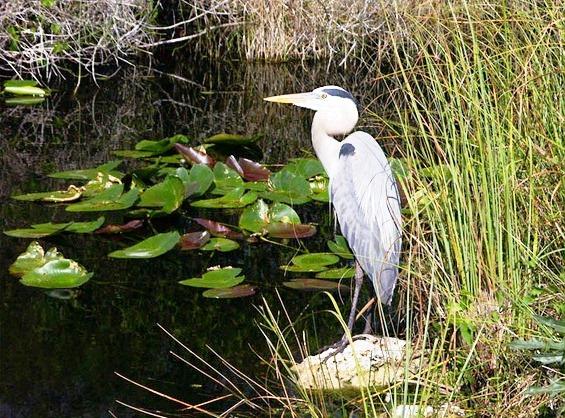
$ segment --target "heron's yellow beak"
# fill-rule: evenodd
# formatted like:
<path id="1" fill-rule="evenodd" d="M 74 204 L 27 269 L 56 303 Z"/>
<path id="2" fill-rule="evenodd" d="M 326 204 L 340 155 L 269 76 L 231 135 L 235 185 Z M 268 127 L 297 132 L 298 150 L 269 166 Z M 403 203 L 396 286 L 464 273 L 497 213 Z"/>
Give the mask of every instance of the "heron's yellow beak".
<path id="1" fill-rule="evenodd" d="M 306 93 L 302 93 L 290 94 L 275 96 L 264 98 L 265 101 L 280 103 L 287 103 L 299 105 L 304 102 L 311 100 L 316 97 L 310 92 Z"/>

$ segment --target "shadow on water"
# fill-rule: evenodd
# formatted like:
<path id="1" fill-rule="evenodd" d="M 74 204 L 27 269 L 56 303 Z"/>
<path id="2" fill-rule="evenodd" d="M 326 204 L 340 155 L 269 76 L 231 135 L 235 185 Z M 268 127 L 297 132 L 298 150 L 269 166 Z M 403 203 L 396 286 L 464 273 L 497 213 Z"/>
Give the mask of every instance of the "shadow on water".
<path id="1" fill-rule="evenodd" d="M 1 349 L 0 415 L 4 417 L 50 417 L 107 416 L 109 410 L 123 417 L 131 413 L 112 402 L 117 398 L 152 408 L 167 407 L 152 397 L 115 376 L 114 371 L 188 401 L 205 400 L 213 390 L 201 376 L 169 355 L 175 344 L 156 328 L 159 322 L 195 351 L 205 354 L 207 344 L 245 371 L 253 373 L 259 362 L 249 345 L 259 352 L 267 351 L 255 321 L 258 315 L 254 307 L 264 297 L 276 305 L 274 290 L 284 277 L 279 267 L 291 258 L 294 250 L 272 245 L 246 246 L 239 252 L 202 257 L 202 253 L 173 251 L 154 260 L 111 260 L 105 256 L 119 245 L 110 239 L 90 236 L 55 237 L 41 241 L 46 246 L 55 246 L 96 274 L 90 282 L 60 300 L 43 291 L 23 286 L 8 274 L 8 266 L 30 242 L 0 235 L 0 331 Z M 356 73 L 346 80 L 338 73 L 327 75 L 324 68 L 307 68 L 296 65 L 283 66 L 226 64 L 219 66 L 176 64 L 178 68 L 164 69 L 177 77 L 149 71 L 133 70 L 117 78 L 81 85 L 76 95 L 72 95 L 73 85 L 61 85 L 43 105 L 35 107 L 0 108 L 2 145 L 0 180 L 0 225 L 3 230 L 41 222 L 69 220 L 62 206 L 33 204 L 9 200 L 8 195 L 46 190 L 60 184 L 44 175 L 56 170 L 92 167 L 113 158 L 110 151 L 130 147 L 140 139 L 157 139 L 182 132 L 197 140 L 219 132 L 265 134 L 260 143 L 266 163 L 279 163 L 311 151 L 309 139 L 310 113 L 296 109 L 265 104 L 261 98 L 274 94 L 307 90 L 326 84 L 346 85 L 363 101 L 370 93 L 365 75 Z M 227 300 L 203 299 L 200 290 L 177 285 L 178 280 L 197 276 L 212 265 L 230 265 L 242 267 L 250 283 L 259 284 L 261 290 L 255 297 Z M 312 250 L 325 250 L 325 242 L 334 236 L 327 205 L 313 203 L 296 208 L 304 222 L 320 223 L 318 236 L 304 243 Z M 306 309 L 313 312 L 328 308 L 328 299 L 321 295 L 280 289 L 293 319 Z M 339 332 L 329 317 L 316 319 L 317 333 L 324 344 L 331 341 Z M 180 214 L 167 221 L 182 231 L 190 229 L 192 220 Z M 236 213 L 224 212 L 221 220 L 236 222 Z M 197 214 L 218 219 L 217 212 L 201 211 Z"/>

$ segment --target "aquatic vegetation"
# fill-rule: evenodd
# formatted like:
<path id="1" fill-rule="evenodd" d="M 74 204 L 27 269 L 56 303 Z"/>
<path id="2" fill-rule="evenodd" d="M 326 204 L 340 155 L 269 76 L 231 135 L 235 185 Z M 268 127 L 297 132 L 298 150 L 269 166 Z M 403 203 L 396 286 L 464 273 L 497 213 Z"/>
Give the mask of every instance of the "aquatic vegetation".
<path id="1" fill-rule="evenodd" d="M 18 256 L 16 260 L 10 267 L 10 273 L 18 277 L 21 277 L 20 282 L 25 285 L 28 286 L 52 289 L 65 288 L 72 288 L 80 286 L 88 281 L 93 275 L 93 273 L 89 273 L 85 268 L 73 260 L 67 259 L 53 247 L 46 252 L 38 243 L 34 241 L 30 244 L 25 252 Z"/>
<path id="2" fill-rule="evenodd" d="M 178 243 L 180 239 L 180 234 L 176 231 L 166 233 L 161 233 L 148 238 L 132 246 L 119 250 L 110 253 L 108 256 L 114 258 L 152 258 L 157 257 L 173 249 Z"/>
<path id="3" fill-rule="evenodd" d="M 42 103 L 44 101 L 45 97 L 49 95 L 49 90 L 38 86 L 38 82 L 34 80 L 6 80 L 3 84 L 3 88 L 0 92 L 1 95 L 7 96 L 4 100 L 5 103 L 9 105 L 33 105 Z"/>

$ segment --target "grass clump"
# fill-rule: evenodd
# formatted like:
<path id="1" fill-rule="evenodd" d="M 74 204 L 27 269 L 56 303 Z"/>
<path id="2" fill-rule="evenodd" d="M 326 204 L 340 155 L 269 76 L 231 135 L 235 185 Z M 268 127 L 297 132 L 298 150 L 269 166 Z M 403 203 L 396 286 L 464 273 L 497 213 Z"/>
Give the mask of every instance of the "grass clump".
<path id="1" fill-rule="evenodd" d="M 80 70 L 96 75 L 101 66 L 108 65 L 120 66 L 127 62 L 127 57 L 142 50 L 147 43 L 153 41 L 154 34 L 148 25 L 154 18 L 154 7 L 151 1 L 132 1 L 104 0 L 91 1 L 67 0 L 11 0 L 0 3 L 0 72 L 16 74 L 21 79 L 27 74 L 48 79 L 62 76 L 69 63 L 77 65 Z"/>

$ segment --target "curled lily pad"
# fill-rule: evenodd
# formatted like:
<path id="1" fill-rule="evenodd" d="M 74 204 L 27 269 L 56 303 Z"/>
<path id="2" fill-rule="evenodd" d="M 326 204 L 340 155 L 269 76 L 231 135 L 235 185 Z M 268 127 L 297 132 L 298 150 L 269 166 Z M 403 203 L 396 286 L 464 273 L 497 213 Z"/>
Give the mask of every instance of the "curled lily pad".
<path id="1" fill-rule="evenodd" d="M 330 202 L 329 187 L 329 178 L 321 176 L 317 176 L 312 179 L 309 182 L 312 194 L 311 199 L 323 202 Z"/>
<path id="2" fill-rule="evenodd" d="M 254 202 L 257 198 L 257 194 L 253 192 L 244 193 L 246 189 L 242 188 L 237 188 L 221 197 L 217 198 L 200 200 L 192 202 L 191 206 L 195 207 L 210 208 L 239 208 L 244 207 Z"/>
<path id="3" fill-rule="evenodd" d="M 225 238 L 211 238 L 202 248 L 202 250 L 209 251 L 214 251 L 227 252 L 232 251 L 239 248 L 239 244 L 232 240 Z"/>
<path id="4" fill-rule="evenodd" d="M 355 269 L 352 267 L 344 267 L 340 268 L 336 268 L 330 269 L 320 272 L 316 274 L 316 278 L 325 279 L 338 279 L 353 278 L 355 275 Z"/>
<path id="5" fill-rule="evenodd" d="M 6 87 L 34 87 L 38 85 L 38 81 L 34 80 L 13 79 L 4 81 L 3 86 Z"/>
<path id="6" fill-rule="evenodd" d="M 23 86 L 5 85 L 4 92 L 20 96 L 37 96 L 42 97 L 46 95 L 46 90 L 42 88 L 34 86 Z"/>
<path id="7" fill-rule="evenodd" d="M 196 222 L 205 228 L 212 234 L 216 236 L 228 238 L 233 239 L 239 239 L 243 238 L 243 234 L 235 231 L 223 224 L 208 219 L 200 218 L 193 218 Z"/>
<path id="8" fill-rule="evenodd" d="M 256 182 L 263 182 L 268 180 L 271 174 L 270 170 L 269 170 L 260 164 L 256 162 L 246 158 L 239 158 L 238 160 L 231 154 L 226 161 L 226 165 L 227 165 L 238 173 L 242 177 L 247 181 Z"/>
<path id="9" fill-rule="evenodd" d="M 191 147 L 176 143 L 174 147 L 178 153 L 179 153 L 184 157 L 187 162 L 194 164 L 204 164 L 210 167 L 214 167 L 216 163 L 214 159 L 207 154 L 201 151 L 199 151 Z"/>
<path id="10" fill-rule="evenodd" d="M 98 234 L 117 234 L 132 231 L 142 227 L 145 221 L 136 219 L 121 225 L 115 224 L 110 224 L 98 229 L 93 233 Z"/>
<path id="11" fill-rule="evenodd" d="M 21 195 L 12 196 L 12 198 L 16 200 L 29 201 L 34 201 L 39 200 L 47 202 L 69 202 L 77 200 L 80 198 L 83 192 L 83 189 L 72 185 L 66 190 L 60 191 L 40 192 L 36 193 L 32 193 Z"/>
<path id="12" fill-rule="evenodd" d="M 232 155 L 230 155 L 226 160 L 226 165 L 232 169 L 236 172 L 242 177 L 244 176 L 244 173 L 242 168 L 236 158 Z"/>
<path id="13" fill-rule="evenodd" d="M 171 250 L 179 242 L 180 236 L 178 232 L 174 231 L 175 232 L 161 233 L 146 239 L 134 245 L 121 250 L 115 251 L 109 254 L 109 257 L 118 258 L 153 258 L 161 255 Z"/>
<path id="14" fill-rule="evenodd" d="M 210 233 L 207 231 L 199 231 L 195 232 L 187 233 L 181 236 L 180 241 L 180 246 L 182 250 L 192 250 L 200 248 L 207 243 L 210 239 Z"/>
<path id="15" fill-rule="evenodd" d="M 72 288 L 80 286 L 89 280 L 93 275 L 93 273 L 88 273 L 86 269 L 73 260 L 67 259 L 57 259 L 49 261 L 42 266 L 35 269 L 27 273 L 21 278 L 20 282 L 27 286 L 46 288 Z"/>
<path id="16" fill-rule="evenodd" d="M 257 233 L 264 233 L 269 231 L 270 225 L 276 225 L 272 227 L 272 232 L 282 234 L 286 231 L 283 226 L 278 224 L 300 224 L 300 219 L 297 213 L 288 205 L 280 203 L 275 203 L 269 207 L 263 200 L 259 200 L 252 206 L 246 208 L 240 216 L 239 225 L 242 229 Z"/>
<path id="17" fill-rule="evenodd" d="M 45 97 L 31 96 L 20 96 L 18 97 L 14 97 L 6 98 L 4 102 L 8 105 L 14 105 L 12 106 L 23 105 L 34 105 L 39 104 L 45 101 Z"/>
<path id="18" fill-rule="evenodd" d="M 179 134 L 160 140 L 143 140 L 139 142 L 135 145 L 135 150 L 147 152 L 151 152 L 153 155 L 157 155 L 162 154 L 171 149 L 175 144 L 180 143 L 188 143 L 189 139 L 184 135 Z"/>
<path id="19" fill-rule="evenodd" d="M 332 252 L 340 257 L 347 259 L 352 259 L 354 258 L 348 246 L 347 242 L 344 237 L 340 235 L 336 235 L 335 241 L 328 241 L 327 244 L 328 247 Z"/>
<path id="20" fill-rule="evenodd" d="M 312 225 L 306 224 L 297 224 L 291 223 L 278 222 L 274 223 L 267 224 L 266 230 L 269 236 L 276 238 L 305 238 L 310 237 L 316 234 L 316 227 Z"/>
<path id="21" fill-rule="evenodd" d="M 216 289 L 221 288 L 228 288 L 240 284 L 245 278 L 245 276 L 238 276 L 241 272 L 240 268 L 225 267 L 227 268 L 223 268 L 209 271 L 199 278 L 193 278 L 185 280 L 179 282 L 180 284 L 195 287 L 212 288 Z"/>
<path id="22" fill-rule="evenodd" d="M 291 261 L 294 264 L 300 266 L 326 266 L 334 264 L 339 261 L 339 257 L 333 254 L 325 253 L 310 253 L 294 257 Z"/>
<path id="23" fill-rule="evenodd" d="M 339 283 L 340 282 L 316 279 L 304 278 L 300 278 L 298 279 L 293 279 L 289 281 L 283 282 L 283 285 L 289 288 L 300 290 L 324 290 L 329 291 L 336 290 L 343 291 L 348 289 L 348 287 Z"/>
<path id="24" fill-rule="evenodd" d="M 30 226 L 32 228 L 23 229 L 19 229 L 4 231 L 5 234 L 9 236 L 23 238 L 39 238 L 55 234 L 59 232 L 84 233 L 89 233 L 94 231 L 100 227 L 104 222 L 104 216 L 97 219 L 98 220 L 83 222 L 72 222 L 56 224 L 52 223 L 35 224 Z"/>
<path id="25" fill-rule="evenodd" d="M 203 292 L 202 296 L 209 298 L 234 298 L 245 297 L 253 295 L 256 293 L 256 287 L 252 286 L 248 284 L 245 284 L 227 288 L 209 289 Z"/>

